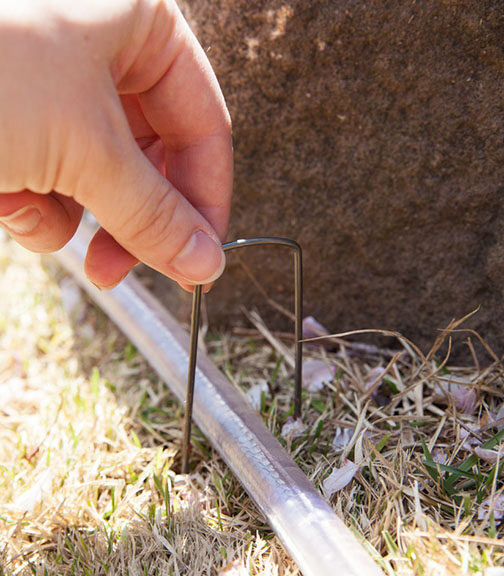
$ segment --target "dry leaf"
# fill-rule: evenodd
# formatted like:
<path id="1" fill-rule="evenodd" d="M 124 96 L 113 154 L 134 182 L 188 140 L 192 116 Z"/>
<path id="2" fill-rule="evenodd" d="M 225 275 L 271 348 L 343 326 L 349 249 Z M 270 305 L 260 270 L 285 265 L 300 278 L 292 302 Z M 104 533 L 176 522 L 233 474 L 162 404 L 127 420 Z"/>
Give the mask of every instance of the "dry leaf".
<path id="1" fill-rule="evenodd" d="M 487 411 L 482 414 L 480 421 L 480 426 L 483 428 L 487 427 L 489 428 L 493 425 L 496 420 L 497 419 L 495 414 L 491 411 Z"/>
<path id="2" fill-rule="evenodd" d="M 401 431 L 401 444 L 403 448 L 414 446 L 416 442 L 414 433 L 413 432 L 410 428 L 403 428 Z"/>

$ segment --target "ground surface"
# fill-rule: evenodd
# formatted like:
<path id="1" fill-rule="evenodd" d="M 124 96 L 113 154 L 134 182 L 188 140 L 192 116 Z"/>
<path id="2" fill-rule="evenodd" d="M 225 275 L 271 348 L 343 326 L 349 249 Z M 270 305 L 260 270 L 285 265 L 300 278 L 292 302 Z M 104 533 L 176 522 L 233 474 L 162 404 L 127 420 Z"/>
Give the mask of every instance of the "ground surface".
<path id="1" fill-rule="evenodd" d="M 201 575 L 300 574 L 241 488 L 197 430 L 190 477 L 177 476 L 182 411 L 177 402 L 133 348 L 102 313 L 91 305 L 56 266 L 24 252 L 2 237 L 0 255 L 0 575 L 129 575 L 182 574 Z M 208 350 L 230 379 L 254 397 L 267 423 L 349 526 L 363 535 L 365 545 L 389 575 L 502 574 L 498 566 L 503 563 L 504 504 L 500 457 L 503 371 L 499 360 L 489 352 L 487 365 L 460 369 L 433 354 L 426 356 L 406 341 L 390 338 L 390 351 L 357 343 L 364 337 L 307 345 L 303 422 L 296 430 L 288 418 L 292 398 L 290 336 L 270 333 L 259 317 L 251 315 L 249 331 L 207 336 Z M 471 338 L 466 354 L 471 361 L 471 346 L 482 347 L 474 333 L 463 335 Z"/>

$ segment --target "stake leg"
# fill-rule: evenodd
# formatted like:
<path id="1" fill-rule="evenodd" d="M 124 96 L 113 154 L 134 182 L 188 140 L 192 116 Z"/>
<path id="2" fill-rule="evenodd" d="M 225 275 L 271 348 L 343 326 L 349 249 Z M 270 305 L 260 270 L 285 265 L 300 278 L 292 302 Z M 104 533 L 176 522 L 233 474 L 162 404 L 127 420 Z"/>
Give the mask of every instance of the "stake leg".
<path id="1" fill-rule="evenodd" d="M 191 319 L 189 363 L 187 381 L 187 386 L 185 407 L 183 439 L 182 458 L 182 473 L 186 475 L 189 471 L 189 462 L 191 446 L 191 439 L 192 417 L 194 394 L 195 378 L 197 358 L 197 352 L 199 329 L 202 286 L 198 285 L 194 289 L 193 293 Z"/>

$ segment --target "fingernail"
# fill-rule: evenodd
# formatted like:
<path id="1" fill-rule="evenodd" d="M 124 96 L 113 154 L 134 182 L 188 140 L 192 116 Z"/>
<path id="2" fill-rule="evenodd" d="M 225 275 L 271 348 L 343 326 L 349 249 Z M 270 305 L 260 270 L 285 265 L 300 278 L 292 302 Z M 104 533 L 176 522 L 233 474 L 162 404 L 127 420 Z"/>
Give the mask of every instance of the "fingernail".
<path id="1" fill-rule="evenodd" d="M 39 223 L 41 218 L 41 212 L 34 206 L 26 206 L 11 214 L 0 217 L 0 224 L 4 225 L 9 230 L 16 234 L 27 234 L 33 231 Z"/>
<path id="2" fill-rule="evenodd" d="M 96 283 L 91 280 L 90 281 L 99 291 L 110 290 L 111 290 L 120 284 L 128 275 L 130 271 L 129 269 L 128 271 L 121 276 L 118 280 L 111 284 L 105 285 L 100 285 Z"/>
<path id="3" fill-rule="evenodd" d="M 194 233 L 182 250 L 171 263 L 170 268 L 176 273 L 191 283 L 204 284 L 210 283 L 217 279 L 223 272 L 225 265 L 225 257 L 221 247 L 217 242 L 204 232 L 200 230 Z"/>
<path id="4" fill-rule="evenodd" d="M 128 275 L 130 271 L 129 270 L 124 274 L 123 274 L 121 278 L 113 283 L 108 285 L 104 285 L 99 288 L 102 290 L 111 290 L 120 284 Z"/>

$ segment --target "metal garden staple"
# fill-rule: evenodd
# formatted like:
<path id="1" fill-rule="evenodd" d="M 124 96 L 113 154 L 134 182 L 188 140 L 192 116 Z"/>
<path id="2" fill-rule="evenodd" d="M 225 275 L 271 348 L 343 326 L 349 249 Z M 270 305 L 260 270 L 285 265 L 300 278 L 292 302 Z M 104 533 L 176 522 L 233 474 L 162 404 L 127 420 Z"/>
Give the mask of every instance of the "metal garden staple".
<path id="1" fill-rule="evenodd" d="M 300 245 L 293 239 L 272 237 L 261 237 L 263 238 L 240 239 L 222 245 L 224 252 L 248 246 L 269 246 L 274 245 L 287 247 L 294 251 L 294 270 L 295 320 L 295 377 L 294 416 L 297 420 L 301 415 L 302 367 L 302 310 L 303 296 L 302 273 L 302 251 Z M 198 285 L 194 288 L 192 304 L 190 339 L 190 350 L 184 420 L 182 455 L 182 473 L 188 473 L 191 441 L 192 414 L 197 358 L 197 351 L 200 316 L 202 286 Z"/>

